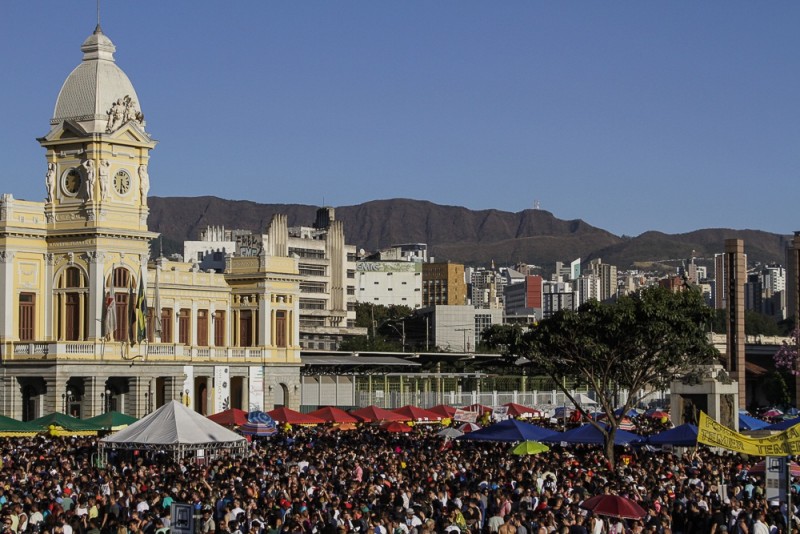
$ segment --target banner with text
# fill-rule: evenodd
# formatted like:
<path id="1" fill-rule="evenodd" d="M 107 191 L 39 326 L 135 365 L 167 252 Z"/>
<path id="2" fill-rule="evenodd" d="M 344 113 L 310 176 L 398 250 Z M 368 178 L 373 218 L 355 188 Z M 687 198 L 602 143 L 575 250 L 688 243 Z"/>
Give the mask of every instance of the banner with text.
<path id="1" fill-rule="evenodd" d="M 800 429 L 797 425 L 777 434 L 761 438 L 752 438 L 736 432 L 718 423 L 703 412 L 701 412 L 698 427 L 698 442 L 714 447 L 718 447 L 745 454 L 761 456 L 782 456 L 800 454 Z"/>

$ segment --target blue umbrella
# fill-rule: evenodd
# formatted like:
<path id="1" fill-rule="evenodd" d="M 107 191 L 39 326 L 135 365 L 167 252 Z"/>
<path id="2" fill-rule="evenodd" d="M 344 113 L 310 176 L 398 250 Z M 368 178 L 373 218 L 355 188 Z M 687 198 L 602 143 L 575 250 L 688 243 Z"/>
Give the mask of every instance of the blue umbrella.
<path id="1" fill-rule="evenodd" d="M 647 442 L 653 445 L 662 445 L 685 446 L 687 447 L 696 445 L 698 433 L 697 425 L 686 423 L 647 438 Z"/>
<path id="2" fill-rule="evenodd" d="M 533 441 L 541 441 L 546 437 L 557 434 L 557 432 L 531 424 L 512 419 L 506 420 L 472 432 L 467 433 L 457 439 L 461 440 L 482 441 L 515 442 L 519 442 L 528 440 Z"/>
<path id="3" fill-rule="evenodd" d="M 564 442 L 572 444 L 604 444 L 605 438 L 601 431 L 590 423 L 550 437 L 546 437 L 540 440 L 551 443 Z M 616 431 L 614 441 L 616 445 L 626 445 L 634 443 L 643 442 L 645 438 L 639 435 L 623 430 L 619 429 Z"/>

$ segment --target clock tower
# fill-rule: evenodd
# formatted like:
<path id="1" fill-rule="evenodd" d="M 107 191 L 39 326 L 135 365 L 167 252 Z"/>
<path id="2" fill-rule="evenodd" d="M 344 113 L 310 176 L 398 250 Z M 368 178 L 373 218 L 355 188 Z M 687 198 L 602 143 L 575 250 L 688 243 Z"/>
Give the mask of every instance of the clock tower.
<path id="1" fill-rule="evenodd" d="M 90 317 L 101 316 L 105 289 L 113 284 L 113 279 L 128 287 L 116 287 L 120 294 L 135 286 L 146 267 L 149 254 L 149 241 L 158 235 L 147 230 L 147 197 L 150 185 L 148 169 L 149 155 L 156 143 L 145 130 L 146 124 L 136 91 L 127 76 L 116 64 L 114 58 L 115 46 L 98 25 L 81 47 L 83 60 L 68 76 L 59 93 L 47 135 L 37 141 L 46 149 L 46 198 L 44 207 L 47 230 L 47 247 L 56 279 L 58 271 L 71 264 L 79 269 L 88 289 L 85 305 Z M 87 339 L 102 337 L 98 321 L 88 321 L 83 330 Z"/>

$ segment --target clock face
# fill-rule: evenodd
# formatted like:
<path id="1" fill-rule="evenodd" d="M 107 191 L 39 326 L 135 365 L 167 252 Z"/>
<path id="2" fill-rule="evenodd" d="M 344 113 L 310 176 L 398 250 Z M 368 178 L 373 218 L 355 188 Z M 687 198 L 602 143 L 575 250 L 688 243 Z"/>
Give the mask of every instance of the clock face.
<path id="1" fill-rule="evenodd" d="M 80 189 L 82 181 L 82 177 L 80 171 L 76 168 L 71 168 L 65 172 L 62 178 L 62 186 L 65 193 L 70 196 L 76 196 Z"/>
<path id="2" fill-rule="evenodd" d="M 119 170 L 114 176 L 113 185 L 118 194 L 123 195 L 127 194 L 130 190 L 131 186 L 131 178 L 127 171 L 123 170 Z"/>

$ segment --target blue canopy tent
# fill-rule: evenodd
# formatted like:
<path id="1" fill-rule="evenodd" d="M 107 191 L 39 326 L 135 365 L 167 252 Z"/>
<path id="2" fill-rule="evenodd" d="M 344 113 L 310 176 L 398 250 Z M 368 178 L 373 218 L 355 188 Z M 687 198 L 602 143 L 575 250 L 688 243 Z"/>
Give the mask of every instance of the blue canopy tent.
<path id="1" fill-rule="evenodd" d="M 688 423 L 686 423 L 647 438 L 647 442 L 652 445 L 660 446 L 664 445 L 683 446 L 687 447 L 696 445 L 698 433 L 698 426 Z"/>
<path id="2" fill-rule="evenodd" d="M 773 430 L 780 431 L 788 429 L 800 423 L 800 417 L 795 417 L 797 418 L 787 419 L 777 423 L 763 427 L 764 430 Z"/>
<path id="3" fill-rule="evenodd" d="M 533 441 L 541 441 L 546 437 L 558 433 L 555 431 L 547 429 L 531 424 L 512 419 L 506 420 L 472 432 L 467 433 L 456 439 L 463 440 L 488 441 L 507 442 L 519 442 L 528 440 Z"/>
<path id="4" fill-rule="evenodd" d="M 605 438 L 601 431 L 591 424 L 587 424 L 559 434 L 541 439 L 540 441 L 555 443 L 563 442 L 573 444 L 604 444 Z M 646 440 L 642 436 L 624 430 L 618 429 L 615 435 L 615 445 L 625 445 L 637 443 Z"/>
<path id="5" fill-rule="evenodd" d="M 765 428 L 770 425 L 765 421 L 756 418 L 746 414 L 740 412 L 739 417 L 739 430 L 760 430 Z"/>

